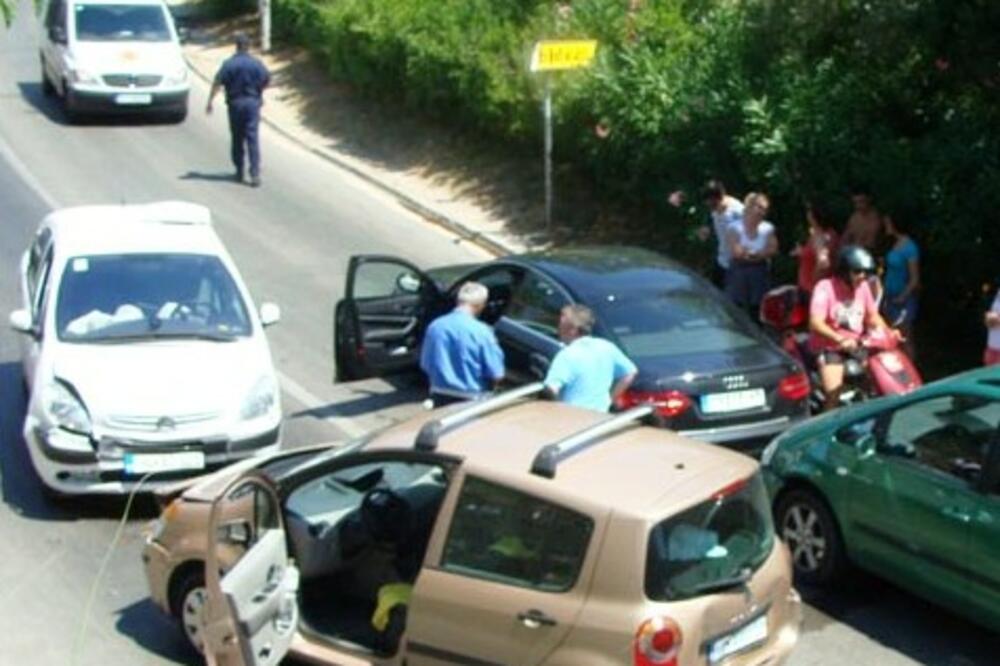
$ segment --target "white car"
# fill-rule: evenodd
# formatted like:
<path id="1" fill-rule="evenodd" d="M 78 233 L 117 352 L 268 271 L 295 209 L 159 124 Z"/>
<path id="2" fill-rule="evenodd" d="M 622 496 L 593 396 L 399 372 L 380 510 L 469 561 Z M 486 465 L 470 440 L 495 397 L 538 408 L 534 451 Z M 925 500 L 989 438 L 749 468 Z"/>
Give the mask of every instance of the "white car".
<path id="1" fill-rule="evenodd" d="M 29 395 L 24 434 L 31 460 L 46 488 L 55 495 L 124 493 L 144 479 L 143 489 L 279 448 L 282 416 L 278 383 L 263 328 L 280 320 L 280 311 L 275 304 L 262 304 L 258 314 L 233 262 L 212 227 L 209 209 L 179 201 L 141 205 L 91 206 L 62 209 L 45 216 L 20 265 L 23 308 L 10 313 L 10 326 L 23 334 L 23 368 Z"/>
<path id="2" fill-rule="evenodd" d="M 70 120 L 85 113 L 159 112 L 179 122 L 186 118 L 190 83 L 176 28 L 163 0 L 46 0 L 41 38 L 41 82 L 45 94 L 60 94 Z"/>

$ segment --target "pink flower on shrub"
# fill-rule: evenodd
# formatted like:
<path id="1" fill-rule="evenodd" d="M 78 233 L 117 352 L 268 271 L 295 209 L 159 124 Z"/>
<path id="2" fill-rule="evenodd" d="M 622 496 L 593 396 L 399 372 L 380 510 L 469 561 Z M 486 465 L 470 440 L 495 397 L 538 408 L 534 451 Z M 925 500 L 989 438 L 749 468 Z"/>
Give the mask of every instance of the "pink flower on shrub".
<path id="1" fill-rule="evenodd" d="M 609 124 L 604 121 L 600 121 L 595 125 L 594 130 L 595 135 L 600 139 L 605 139 L 609 137 L 611 133 L 611 128 Z"/>
<path id="2" fill-rule="evenodd" d="M 669 194 L 668 201 L 672 206 L 676 208 L 680 208 L 684 204 L 686 196 L 682 190 L 675 190 Z"/>

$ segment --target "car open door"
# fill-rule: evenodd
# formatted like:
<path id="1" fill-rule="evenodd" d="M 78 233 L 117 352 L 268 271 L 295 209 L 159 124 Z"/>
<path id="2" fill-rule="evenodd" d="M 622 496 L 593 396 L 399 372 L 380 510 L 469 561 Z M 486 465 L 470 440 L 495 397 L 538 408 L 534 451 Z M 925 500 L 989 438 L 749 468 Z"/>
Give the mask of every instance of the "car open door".
<path id="1" fill-rule="evenodd" d="M 275 666 L 286 656 L 296 631 L 299 613 L 297 603 L 299 573 L 288 557 L 286 537 L 278 497 L 271 483 L 257 473 L 249 472 L 230 483 L 212 504 L 208 528 L 208 545 L 205 569 L 207 597 L 204 619 L 205 655 L 208 666 Z"/>
<path id="2" fill-rule="evenodd" d="M 443 298 L 432 280 L 412 264 L 396 257 L 376 255 L 357 255 L 350 258 L 344 296 L 336 305 L 334 338 L 336 377 L 338 381 L 402 372 L 417 368 L 423 332 L 430 320 L 444 308 Z"/>

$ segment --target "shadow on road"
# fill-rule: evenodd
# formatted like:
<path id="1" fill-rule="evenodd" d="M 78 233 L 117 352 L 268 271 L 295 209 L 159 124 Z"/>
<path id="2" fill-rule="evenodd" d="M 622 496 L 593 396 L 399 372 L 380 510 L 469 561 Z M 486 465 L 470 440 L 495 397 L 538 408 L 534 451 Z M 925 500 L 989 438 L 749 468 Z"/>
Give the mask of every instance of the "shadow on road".
<path id="1" fill-rule="evenodd" d="M 804 640 L 808 640 L 808 634 L 824 630 L 828 625 L 842 623 L 884 646 L 919 663 L 940 666 L 985 666 L 997 664 L 996 652 L 1000 644 L 996 635 L 949 611 L 913 595 L 867 573 L 855 570 L 835 589 L 820 589 L 803 586 L 797 587 L 806 603 L 822 613 L 808 616 L 803 626 Z"/>
<path id="2" fill-rule="evenodd" d="M 225 172 L 210 172 L 189 171 L 179 176 L 179 180 L 197 180 L 215 182 L 227 182 L 236 185 L 244 185 L 235 179 L 234 172 L 230 170 Z"/>
<path id="3" fill-rule="evenodd" d="M 201 658 L 188 644 L 179 626 L 160 610 L 150 599 L 146 598 L 118 610 L 116 628 L 119 633 L 130 638 L 139 646 L 149 652 L 178 663 L 195 665 L 203 663 Z"/>
<path id="4" fill-rule="evenodd" d="M 392 388 L 391 390 L 377 391 L 370 388 L 354 387 L 347 388 L 352 399 L 292 413 L 289 418 L 311 417 L 318 419 L 325 419 L 331 417 L 355 417 L 422 400 L 427 395 L 424 383 L 419 375 L 401 375 L 383 378 Z"/>
<path id="5" fill-rule="evenodd" d="M 144 127 L 158 125 L 178 124 L 167 115 L 154 113 L 137 113 L 103 114 L 99 115 L 89 114 L 82 115 L 71 122 L 64 110 L 61 100 L 57 95 L 46 96 L 39 81 L 20 81 L 18 85 L 22 97 L 34 108 L 51 122 L 61 125 L 107 127 L 105 126 Z"/>
<path id="6" fill-rule="evenodd" d="M 55 499 L 45 496 L 42 483 L 32 465 L 22 433 L 26 402 L 20 362 L 0 362 L 0 396 L 5 397 L 0 403 L 0 483 L 3 501 L 16 513 L 23 517 L 36 520 L 69 521 L 91 518 L 104 518 L 120 516 L 125 507 L 126 497 L 76 497 Z M 159 513 L 151 496 L 140 495 L 132 505 L 130 519 L 152 518 Z"/>

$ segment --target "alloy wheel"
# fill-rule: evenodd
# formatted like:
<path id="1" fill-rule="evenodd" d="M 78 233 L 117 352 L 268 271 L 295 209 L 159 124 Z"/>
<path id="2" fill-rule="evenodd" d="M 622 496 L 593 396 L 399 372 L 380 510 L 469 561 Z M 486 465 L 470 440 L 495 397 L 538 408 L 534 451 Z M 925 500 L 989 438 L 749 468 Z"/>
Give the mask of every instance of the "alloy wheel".
<path id="1" fill-rule="evenodd" d="M 819 570 L 822 566 L 827 553 L 827 537 L 824 533 L 823 522 L 813 508 L 805 504 L 797 503 L 789 507 L 784 516 L 782 527 L 782 536 L 788 545 L 791 552 L 795 568 L 803 573 L 813 573 Z"/>
<path id="2" fill-rule="evenodd" d="M 207 591 L 205 587 L 194 587 L 188 591 L 182 602 L 181 615 L 181 621 L 184 633 L 191 645 L 199 652 L 203 652 L 203 644 L 202 631 Z"/>

